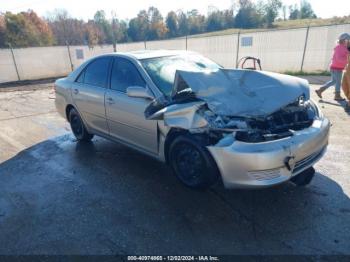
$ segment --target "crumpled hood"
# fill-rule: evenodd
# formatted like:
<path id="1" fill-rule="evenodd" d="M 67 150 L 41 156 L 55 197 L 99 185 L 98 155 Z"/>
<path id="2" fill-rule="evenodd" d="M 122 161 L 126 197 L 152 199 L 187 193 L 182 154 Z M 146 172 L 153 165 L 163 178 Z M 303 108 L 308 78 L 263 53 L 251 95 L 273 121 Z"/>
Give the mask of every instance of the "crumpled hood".
<path id="1" fill-rule="evenodd" d="M 206 102 L 210 110 L 218 115 L 229 116 L 240 116 L 253 117 L 266 116 L 295 101 L 302 95 L 306 101 L 310 98 L 309 86 L 307 81 L 299 78 L 275 73 L 261 71 L 247 70 L 222 69 L 212 72 L 191 72 L 177 70 L 172 95 L 173 101 L 176 100 L 176 96 L 183 92 L 187 92 L 189 87 L 196 97 Z"/>

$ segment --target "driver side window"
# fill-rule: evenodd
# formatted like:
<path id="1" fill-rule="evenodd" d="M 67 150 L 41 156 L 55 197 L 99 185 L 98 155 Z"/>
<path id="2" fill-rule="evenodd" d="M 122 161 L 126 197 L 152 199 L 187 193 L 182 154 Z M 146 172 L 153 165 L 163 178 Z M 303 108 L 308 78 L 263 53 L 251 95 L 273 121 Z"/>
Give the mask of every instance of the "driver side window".
<path id="1" fill-rule="evenodd" d="M 145 81 L 143 79 L 137 69 L 131 62 L 126 59 L 120 58 L 116 58 L 114 61 L 111 76 L 111 89 L 126 93 L 126 89 L 131 86 L 138 86 L 145 87 L 146 85 Z"/>

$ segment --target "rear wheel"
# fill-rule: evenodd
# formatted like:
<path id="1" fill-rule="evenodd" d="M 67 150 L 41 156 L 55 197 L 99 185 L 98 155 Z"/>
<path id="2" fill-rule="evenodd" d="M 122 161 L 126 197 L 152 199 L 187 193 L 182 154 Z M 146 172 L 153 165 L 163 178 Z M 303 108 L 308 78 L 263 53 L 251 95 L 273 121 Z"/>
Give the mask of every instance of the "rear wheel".
<path id="1" fill-rule="evenodd" d="M 77 139 L 79 141 L 91 141 L 91 140 L 93 137 L 93 135 L 88 133 L 88 132 L 77 110 L 73 108 L 72 108 L 69 113 L 69 120 L 72 131 L 74 135 Z"/>
<path id="2" fill-rule="evenodd" d="M 214 184 L 218 180 L 219 176 L 219 172 L 217 168 L 216 164 L 214 160 L 206 148 L 194 139 L 188 136 L 178 136 L 173 142 L 170 146 L 169 151 L 169 162 L 174 172 L 179 180 L 187 186 L 194 188 L 205 188 L 210 186 Z"/>
<path id="3" fill-rule="evenodd" d="M 291 180 L 295 185 L 300 186 L 305 186 L 309 184 L 312 180 L 314 176 L 315 172 L 315 169 L 312 167 L 310 167 L 299 174 L 293 177 Z"/>

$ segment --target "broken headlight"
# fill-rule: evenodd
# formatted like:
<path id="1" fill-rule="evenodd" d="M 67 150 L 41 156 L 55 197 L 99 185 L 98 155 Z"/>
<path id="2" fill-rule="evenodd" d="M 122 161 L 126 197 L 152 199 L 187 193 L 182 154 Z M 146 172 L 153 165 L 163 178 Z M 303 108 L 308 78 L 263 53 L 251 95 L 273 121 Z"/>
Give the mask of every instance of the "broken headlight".
<path id="1" fill-rule="evenodd" d="M 315 119 L 323 117 L 316 103 L 311 100 L 306 101 L 298 99 L 296 102 L 292 103 L 270 115 L 262 119 L 252 119 L 248 120 L 249 129 L 245 131 L 240 131 L 236 132 L 235 138 L 240 141 L 254 143 L 275 140 L 294 135 L 292 131 L 298 131 L 310 127 Z"/>
<path id="2" fill-rule="evenodd" d="M 323 118 L 323 115 L 318 105 L 314 101 L 310 99 L 308 102 L 307 109 L 308 109 L 308 113 L 311 119 L 312 116 L 312 119 L 319 118 Z"/>

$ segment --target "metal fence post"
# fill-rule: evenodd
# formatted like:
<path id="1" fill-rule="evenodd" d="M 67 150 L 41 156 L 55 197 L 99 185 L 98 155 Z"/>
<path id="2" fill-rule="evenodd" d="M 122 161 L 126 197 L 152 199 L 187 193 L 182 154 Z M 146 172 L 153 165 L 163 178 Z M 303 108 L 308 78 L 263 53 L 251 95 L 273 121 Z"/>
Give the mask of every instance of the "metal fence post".
<path id="1" fill-rule="evenodd" d="M 236 68 L 238 68 L 239 51 L 240 43 L 240 31 L 238 31 L 237 38 L 237 43 L 236 58 Z"/>
<path id="2" fill-rule="evenodd" d="M 300 71 L 302 72 L 303 70 L 304 63 L 305 57 L 307 46 L 309 34 L 310 26 L 308 26 L 306 32 L 305 43 L 304 45 L 303 54 L 302 58 Z"/>
<path id="3" fill-rule="evenodd" d="M 68 41 L 66 41 L 66 44 L 68 52 L 69 59 L 71 67 L 71 71 L 75 70 L 74 69 L 74 65 L 73 65 L 70 51 L 70 47 L 68 43 Z"/>
<path id="4" fill-rule="evenodd" d="M 20 77 L 18 70 L 17 64 L 15 58 L 12 46 L 10 43 L 9 46 L 11 51 L 12 57 L 14 64 L 16 72 L 18 79 L 19 82 L 21 80 Z"/>
<path id="5" fill-rule="evenodd" d="M 188 50 L 188 38 L 187 34 L 185 38 L 186 50 Z"/>
<path id="6" fill-rule="evenodd" d="M 144 49 L 147 49 L 146 41 L 144 41 Z"/>

